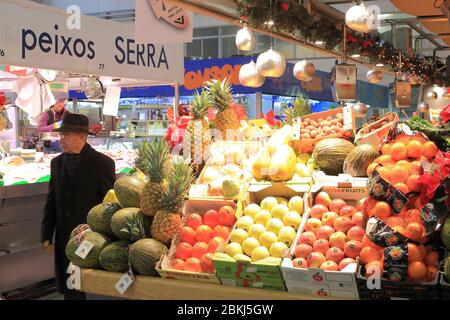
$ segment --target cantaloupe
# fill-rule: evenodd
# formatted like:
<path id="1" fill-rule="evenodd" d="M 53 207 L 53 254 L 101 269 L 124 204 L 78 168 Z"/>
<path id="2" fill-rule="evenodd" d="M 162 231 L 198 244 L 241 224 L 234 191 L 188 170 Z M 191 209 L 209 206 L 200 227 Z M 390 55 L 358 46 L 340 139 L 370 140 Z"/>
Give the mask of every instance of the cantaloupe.
<path id="1" fill-rule="evenodd" d="M 367 176 L 367 169 L 372 162 L 380 155 L 378 151 L 372 146 L 368 144 L 364 144 L 357 146 L 349 153 L 344 162 L 343 171 L 345 174 L 349 174 L 354 177 L 363 177 Z"/>
<path id="2" fill-rule="evenodd" d="M 337 138 L 329 138 L 321 141 L 317 144 L 314 150 L 313 154 L 313 158 L 315 162 L 319 167 L 322 171 L 329 175 L 337 175 L 343 173 L 343 167 L 345 160 L 350 153 L 355 147 L 352 143 L 346 140 Z"/>

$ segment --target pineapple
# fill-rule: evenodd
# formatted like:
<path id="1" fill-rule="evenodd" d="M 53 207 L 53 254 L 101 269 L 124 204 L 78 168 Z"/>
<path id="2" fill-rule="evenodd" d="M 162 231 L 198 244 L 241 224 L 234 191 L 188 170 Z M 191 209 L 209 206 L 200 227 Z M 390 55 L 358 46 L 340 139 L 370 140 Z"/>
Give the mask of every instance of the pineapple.
<path id="1" fill-rule="evenodd" d="M 166 179 L 171 170 L 171 160 L 169 147 L 167 143 L 164 139 L 156 139 L 149 142 L 148 150 L 146 154 L 147 158 L 147 169 L 149 180 L 146 184 L 142 193 L 141 200 L 141 209 L 144 214 L 148 216 L 154 216 L 160 207 L 160 202 L 161 194 L 166 190 Z"/>
<path id="2" fill-rule="evenodd" d="M 211 138 L 208 121 L 205 117 L 210 105 L 210 94 L 206 89 L 200 95 L 197 91 L 194 95 L 191 108 L 191 114 L 193 118 L 188 124 L 187 129 L 187 133 L 189 134 L 188 139 L 185 139 L 186 146 L 185 150 L 190 150 L 190 158 L 193 163 L 200 164 L 206 159 L 209 154 L 209 149 Z"/>
<path id="3" fill-rule="evenodd" d="M 150 142 L 148 141 L 144 141 L 140 143 L 139 144 L 137 150 L 137 156 L 135 160 L 135 168 L 136 172 L 141 172 L 147 176 L 148 176 L 148 161 L 149 157 L 148 153 L 149 153 Z"/>
<path id="4" fill-rule="evenodd" d="M 301 96 L 296 98 L 296 99 L 293 103 L 293 107 L 288 107 L 290 106 L 285 107 L 285 111 L 286 123 L 289 125 L 293 125 L 295 119 L 299 117 L 304 116 L 311 113 L 311 106 L 310 106 L 308 98 L 304 98 Z"/>
<path id="5" fill-rule="evenodd" d="M 127 219 L 127 224 L 126 228 L 120 230 L 130 235 L 130 242 L 135 242 L 142 239 L 147 238 L 151 238 L 151 226 L 152 218 L 151 218 L 139 213 L 139 214 L 134 215 L 130 218 Z"/>
<path id="6" fill-rule="evenodd" d="M 228 79 L 222 81 L 218 80 L 213 83 L 209 83 L 209 87 L 208 89 L 210 93 L 213 106 L 218 109 L 215 121 L 215 125 L 216 129 L 220 130 L 225 141 L 226 139 L 231 137 L 227 137 L 227 130 L 232 130 L 237 132 L 240 127 L 240 123 L 238 118 L 236 114 L 231 107 L 232 101 L 232 97 L 231 86 Z"/>
<path id="7" fill-rule="evenodd" d="M 168 179 L 168 185 L 166 190 L 161 195 L 161 208 L 156 214 L 152 222 L 151 231 L 153 239 L 169 245 L 172 239 L 179 230 L 182 222 L 182 208 L 190 185 L 193 181 L 193 171 L 192 166 L 182 161 L 174 163 L 174 169 L 172 174 Z"/>

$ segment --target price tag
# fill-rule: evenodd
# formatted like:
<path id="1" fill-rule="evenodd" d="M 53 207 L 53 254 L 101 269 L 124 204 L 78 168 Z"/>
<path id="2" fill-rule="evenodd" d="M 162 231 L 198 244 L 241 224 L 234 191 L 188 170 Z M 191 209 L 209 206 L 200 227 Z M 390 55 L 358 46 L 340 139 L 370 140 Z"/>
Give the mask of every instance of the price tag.
<path id="1" fill-rule="evenodd" d="M 343 108 L 343 122 L 344 128 L 345 130 L 349 130 L 353 129 L 353 117 L 351 107 L 346 106 L 346 107 Z"/>
<path id="2" fill-rule="evenodd" d="M 134 281 L 134 277 L 131 271 L 129 271 L 125 273 L 115 285 L 116 290 L 122 295 L 124 294 L 127 289 L 131 286 Z"/>
<path id="3" fill-rule="evenodd" d="M 84 260 L 87 256 L 94 246 L 92 243 L 86 240 L 84 241 L 83 241 L 75 252 L 75 254 Z"/>
<path id="4" fill-rule="evenodd" d="M 300 129 L 301 131 L 301 118 L 296 118 L 298 119 L 294 119 L 292 130 L 292 139 L 295 140 L 300 140 L 301 136 Z"/>

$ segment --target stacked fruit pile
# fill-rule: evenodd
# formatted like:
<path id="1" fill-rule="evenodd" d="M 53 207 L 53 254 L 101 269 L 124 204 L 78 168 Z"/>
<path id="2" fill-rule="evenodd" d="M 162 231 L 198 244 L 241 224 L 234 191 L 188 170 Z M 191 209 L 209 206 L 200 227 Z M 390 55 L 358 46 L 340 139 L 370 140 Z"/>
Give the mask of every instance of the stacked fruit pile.
<path id="1" fill-rule="evenodd" d="M 311 139 L 322 138 L 339 133 L 345 132 L 344 128 L 343 113 L 337 113 L 336 115 L 323 118 L 311 119 L 307 117 L 303 118 L 301 124 L 300 134 L 302 139 Z"/>
<path id="2" fill-rule="evenodd" d="M 243 215 L 236 223 L 235 229 L 231 232 L 229 242 L 224 249 L 224 253 L 234 260 L 239 261 L 257 262 L 269 257 L 280 258 L 288 254 L 289 248 L 294 241 L 301 221 L 304 210 L 304 202 L 301 196 L 294 196 L 289 200 L 279 197 L 268 197 L 262 200 L 259 205 L 254 203 L 247 205 L 244 210 Z"/>
<path id="3" fill-rule="evenodd" d="M 235 222 L 235 210 L 230 206 L 225 206 L 217 210 L 209 210 L 203 214 L 196 213 L 188 214 L 185 220 L 185 224 L 181 230 L 179 236 L 180 240 L 178 244 L 174 243 L 176 245 L 175 256 L 171 263 L 171 267 L 175 270 L 195 272 L 214 273 L 215 269 L 212 260 L 212 256 L 217 249 L 223 247 L 230 235 L 231 229 Z"/>
<path id="4" fill-rule="evenodd" d="M 366 219 L 362 210 L 362 202 L 354 206 L 341 199 L 332 199 L 327 192 L 321 191 L 316 195 L 314 205 L 309 211 L 308 218 L 304 226 L 294 251 L 295 258 L 293 262 L 294 267 L 299 268 L 318 268 L 330 271 L 342 271 L 350 264 L 356 262 L 362 248 L 361 242 L 365 233 L 364 229 L 366 224 Z"/>

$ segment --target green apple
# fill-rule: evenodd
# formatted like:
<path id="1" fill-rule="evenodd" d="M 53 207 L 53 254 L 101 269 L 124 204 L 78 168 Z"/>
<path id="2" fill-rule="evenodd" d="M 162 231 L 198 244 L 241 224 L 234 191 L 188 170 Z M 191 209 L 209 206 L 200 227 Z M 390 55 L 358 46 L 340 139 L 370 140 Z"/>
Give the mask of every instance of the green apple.
<path id="1" fill-rule="evenodd" d="M 257 224 L 261 224 L 265 226 L 270 219 L 272 218 L 271 213 L 267 210 L 261 210 L 255 217 L 255 221 L 253 221 Z"/>
<path id="2" fill-rule="evenodd" d="M 259 246 L 253 250 L 251 257 L 252 257 L 252 261 L 255 262 L 266 258 L 270 256 L 270 252 L 269 251 L 266 247 L 262 246 Z"/>
<path id="3" fill-rule="evenodd" d="M 266 232 L 266 229 L 264 225 L 260 224 L 255 224 L 250 227 L 249 234 L 251 237 L 255 237 L 255 238 L 259 239 L 260 235 L 265 232 Z"/>
<path id="4" fill-rule="evenodd" d="M 248 232 L 250 228 L 254 223 L 254 221 L 252 217 L 248 216 L 242 216 L 237 222 L 236 227 L 242 229 L 246 230 Z"/>
<path id="5" fill-rule="evenodd" d="M 233 257 L 237 254 L 241 254 L 243 253 L 242 248 L 240 244 L 236 242 L 231 242 L 233 243 L 229 243 L 225 248 L 224 252 L 231 257 Z"/>
<path id="6" fill-rule="evenodd" d="M 294 211 L 290 211 L 289 213 L 284 216 L 283 221 L 285 225 L 286 226 L 290 226 L 294 228 L 296 230 L 298 230 L 300 224 L 302 219 L 300 214 Z"/>
<path id="7" fill-rule="evenodd" d="M 270 231 L 276 234 L 278 234 L 280 230 L 284 227 L 284 225 L 283 221 L 277 218 L 272 218 L 267 222 L 266 227 L 267 231 Z"/>
<path id="8" fill-rule="evenodd" d="M 236 229 L 232 231 L 230 235 L 230 241 L 238 243 L 242 245 L 242 244 L 246 238 L 247 239 L 249 236 L 249 235 L 246 230 L 242 229 Z"/>
<path id="9" fill-rule="evenodd" d="M 304 212 L 304 203 L 303 199 L 299 196 L 294 196 L 289 200 L 288 207 L 290 211 L 294 211 L 300 214 L 301 216 Z"/>
<path id="10" fill-rule="evenodd" d="M 263 210 L 267 210 L 270 212 L 278 203 L 277 199 L 274 197 L 268 197 L 264 199 L 263 199 L 260 205 L 261 209 Z"/>
<path id="11" fill-rule="evenodd" d="M 272 244 L 270 248 L 270 254 L 272 257 L 281 258 L 283 257 L 285 253 L 288 249 L 288 247 L 285 243 L 281 242 L 276 242 Z"/>
<path id="12" fill-rule="evenodd" d="M 246 255 L 244 254 L 237 254 L 232 258 L 236 261 L 245 262 L 252 262 L 252 259 Z"/>
<path id="13" fill-rule="evenodd" d="M 272 232 L 268 231 L 262 233 L 259 238 L 259 241 L 261 245 L 267 248 L 271 248 L 269 247 L 274 243 L 278 241 L 278 238 L 276 234 Z"/>
<path id="14" fill-rule="evenodd" d="M 259 206 L 260 205 L 254 204 L 249 204 L 244 210 L 244 215 L 246 216 L 251 216 L 254 220 L 256 216 L 261 210 Z"/>
<path id="15" fill-rule="evenodd" d="M 277 218 L 283 221 L 284 216 L 289 212 L 289 209 L 287 205 L 283 204 L 278 204 L 272 209 L 271 214 L 273 218 Z"/>
<path id="16" fill-rule="evenodd" d="M 245 254 L 250 256 L 255 248 L 259 247 L 260 245 L 259 241 L 256 238 L 250 237 L 246 239 L 245 239 L 242 245 L 242 248 Z"/>
<path id="17" fill-rule="evenodd" d="M 294 228 L 290 226 L 285 226 L 279 231 L 278 236 L 278 242 L 282 242 L 286 244 L 287 246 L 291 246 L 291 245 L 294 241 L 296 236 L 296 232 Z"/>

